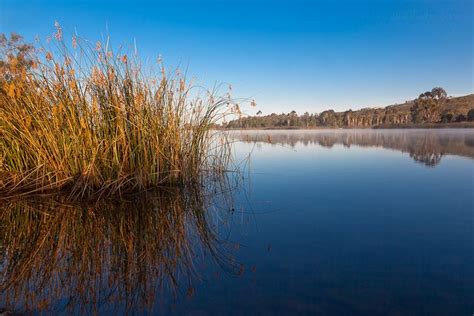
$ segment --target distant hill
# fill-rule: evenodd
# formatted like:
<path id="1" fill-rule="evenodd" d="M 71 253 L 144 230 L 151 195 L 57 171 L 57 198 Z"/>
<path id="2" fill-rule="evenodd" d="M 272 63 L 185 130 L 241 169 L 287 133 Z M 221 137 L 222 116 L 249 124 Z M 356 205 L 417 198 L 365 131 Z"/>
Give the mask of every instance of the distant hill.
<path id="1" fill-rule="evenodd" d="M 469 94 L 469 95 L 457 97 L 450 97 L 446 99 L 446 103 L 441 106 L 443 111 L 446 110 L 450 110 L 458 112 L 460 114 L 466 115 L 469 110 L 474 108 L 474 94 Z M 415 100 L 411 100 L 406 102 L 402 104 L 396 104 L 387 106 L 384 108 L 391 108 L 409 112 L 411 107 L 415 104 Z"/>
<path id="2" fill-rule="evenodd" d="M 260 129 L 305 128 L 390 128 L 396 127 L 400 128 L 417 127 L 474 127 L 474 94 L 458 97 L 445 97 L 446 92 L 441 88 L 434 88 L 433 90 L 421 94 L 419 98 L 400 104 L 391 105 L 381 108 L 365 108 L 353 111 L 336 112 L 332 110 L 328 110 L 318 113 L 298 115 L 295 111 L 289 113 L 249 116 L 240 118 L 223 124 L 222 127 L 231 129 L 252 128 Z"/>

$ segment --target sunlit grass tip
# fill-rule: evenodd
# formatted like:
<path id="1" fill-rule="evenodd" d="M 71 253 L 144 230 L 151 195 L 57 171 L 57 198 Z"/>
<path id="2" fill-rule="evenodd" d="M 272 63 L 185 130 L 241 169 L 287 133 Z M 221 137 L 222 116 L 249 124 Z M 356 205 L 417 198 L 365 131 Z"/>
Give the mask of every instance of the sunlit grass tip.
<path id="1" fill-rule="evenodd" d="M 214 125 L 239 109 L 228 92 L 219 97 L 217 88 L 208 90 L 194 86 L 178 71 L 167 72 L 161 60 L 157 61 L 159 71 L 145 71 L 136 52 L 129 54 L 113 51 L 109 41 L 92 43 L 73 35 L 70 45 L 66 43 L 61 27 L 56 23 L 56 33 L 46 44 L 26 45 L 18 35 L 0 36 L 1 61 L 0 66 L 0 196 L 63 191 L 77 198 L 99 194 L 111 194 L 143 190 L 153 187 L 176 185 L 200 181 L 206 173 L 226 170 L 230 157 L 230 147 L 224 135 L 211 130 Z"/>

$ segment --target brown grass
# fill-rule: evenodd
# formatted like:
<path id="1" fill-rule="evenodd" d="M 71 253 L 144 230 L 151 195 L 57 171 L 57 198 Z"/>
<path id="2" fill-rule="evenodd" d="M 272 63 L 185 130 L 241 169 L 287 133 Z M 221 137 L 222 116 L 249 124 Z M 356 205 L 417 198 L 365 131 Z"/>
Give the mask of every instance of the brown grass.
<path id="1" fill-rule="evenodd" d="M 212 126 L 239 106 L 233 105 L 229 95 L 221 97 L 216 95 L 217 89 L 210 91 L 194 87 L 178 72 L 167 73 L 161 62 L 159 75 L 145 75 L 137 55 L 116 54 L 107 44 L 97 43 L 93 45 L 74 36 L 72 49 L 63 42 L 61 26 L 57 25 L 56 37 L 48 49 L 40 45 L 35 50 L 35 54 L 27 56 L 31 62 L 29 67 L 24 67 L 20 57 L 6 50 L 2 53 L 4 66 L 0 75 L 0 197 L 59 191 L 67 192 L 71 197 L 80 198 L 93 195 L 114 194 L 143 190 L 153 187 L 177 185 L 201 181 L 206 173 L 225 170 L 229 159 L 229 146 L 222 134 L 211 131 Z"/>

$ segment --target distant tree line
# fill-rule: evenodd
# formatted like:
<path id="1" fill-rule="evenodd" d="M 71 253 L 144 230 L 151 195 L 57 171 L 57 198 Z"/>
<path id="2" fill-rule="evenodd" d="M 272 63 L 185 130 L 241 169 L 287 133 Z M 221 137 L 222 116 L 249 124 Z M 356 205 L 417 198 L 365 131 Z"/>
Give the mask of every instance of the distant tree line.
<path id="1" fill-rule="evenodd" d="M 474 121 L 474 95 L 457 98 L 448 98 L 446 91 L 443 88 L 437 87 L 429 91 L 423 93 L 416 99 L 412 101 L 408 101 L 404 104 L 388 106 L 384 108 L 366 108 L 355 111 L 350 110 L 343 112 L 336 112 L 332 109 L 324 111 L 320 113 L 305 113 L 299 116 L 294 110 L 289 113 L 263 115 L 259 110 L 255 116 L 242 117 L 222 125 L 227 128 L 314 128 L 321 127 L 344 128 L 364 128 L 387 125 L 403 125 L 433 123 L 445 123 L 469 121 Z"/>

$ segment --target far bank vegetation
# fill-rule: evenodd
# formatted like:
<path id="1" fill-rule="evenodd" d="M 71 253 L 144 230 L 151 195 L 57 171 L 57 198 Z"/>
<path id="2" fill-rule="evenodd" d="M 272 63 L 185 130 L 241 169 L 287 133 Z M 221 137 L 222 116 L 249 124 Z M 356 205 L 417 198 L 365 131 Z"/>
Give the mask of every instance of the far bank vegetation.
<path id="1" fill-rule="evenodd" d="M 242 117 L 224 124 L 224 128 L 342 128 L 371 128 L 396 127 L 400 128 L 409 127 L 454 127 L 458 126 L 467 127 L 474 126 L 474 94 L 458 97 L 448 97 L 446 91 L 439 86 L 429 91 L 422 93 L 417 99 L 403 103 L 382 108 L 365 108 L 353 111 L 336 112 L 332 110 L 327 110 L 320 113 L 305 113 L 299 116 L 294 110 L 289 113 L 263 115 L 259 110 L 255 116 Z"/>

